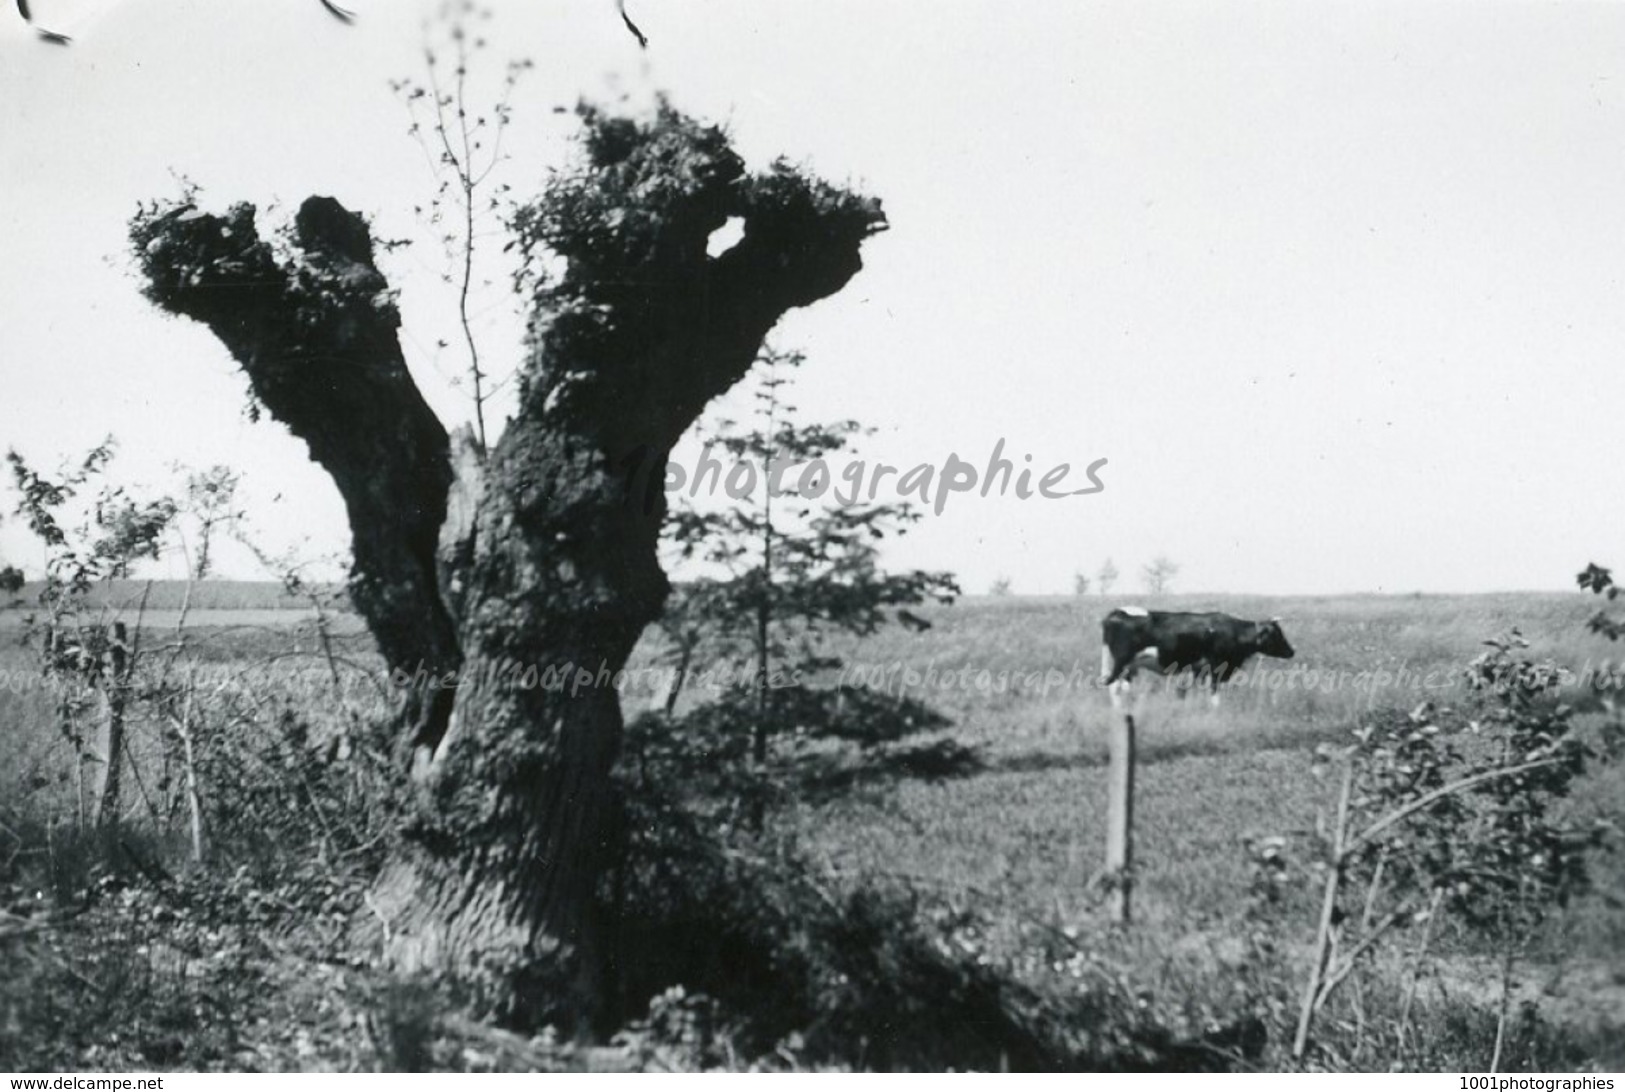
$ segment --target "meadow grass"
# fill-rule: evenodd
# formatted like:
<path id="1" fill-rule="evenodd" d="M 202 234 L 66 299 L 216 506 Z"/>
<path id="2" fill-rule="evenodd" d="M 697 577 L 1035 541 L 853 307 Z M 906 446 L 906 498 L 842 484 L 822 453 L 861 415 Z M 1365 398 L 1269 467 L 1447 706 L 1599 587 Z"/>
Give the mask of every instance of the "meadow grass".
<path id="1" fill-rule="evenodd" d="M 1330 792 L 1310 774 L 1314 744 L 1339 739 L 1379 709 L 1411 709 L 1424 699 L 1449 708 L 1474 701 L 1462 671 L 1487 639 L 1517 626 L 1531 643 L 1530 654 L 1574 665 L 1605 660 L 1614 648 L 1583 630 L 1592 604 L 1579 594 L 1509 593 L 1453 596 L 1165 596 L 1151 604 L 1159 609 L 1220 609 L 1245 617 L 1280 617 L 1297 654 L 1293 661 L 1254 659 L 1247 677 L 1227 686 L 1216 709 L 1201 693 L 1182 698 L 1160 679 L 1137 684 L 1140 767 L 1138 799 L 1139 908 L 1147 927 L 1200 930 L 1237 913 L 1245 886 L 1243 844 L 1248 837 L 1315 829 Z M 893 627 L 867 638 L 832 642 L 847 668 L 822 680 L 880 684 L 890 693 L 922 700 L 952 721 L 940 735 L 977 750 L 983 769 L 973 777 L 911 781 L 795 809 L 795 823 L 819 849 L 850 867 L 903 872 L 946 886 L 997 888 L 1024 910 L 1082 918 L 1093 901 L 1087 880 L 1100 868 L 1110 697 L 1099 684 L 1101 618 L 1128 599 L 1089 597 L 974 597 L 921 611 L 933 628 L 918 634 Z M 256 604 L 240 613 L 201 608 L 189 618 L 188 645 L 204 663 L 266 666 L 274 698 L 297 701 L 325 685 L 326 669 L 313 620 L 295 599 L 273 612 L 276 585 L 231 585 L 194 596 L 194 602 L 239 601 Z M 0 687 L 0 742 L 16 779 L 61 781 L 61 740 L 50 695 L 37 687 Z M 1620 942 L 1619 915 L 1586 905 L 1566 925 L 1590 951 Z M 32 655 L 17 645 L 18 612 L 0 612 L 0 678 L 30 679 Z M 355 616 L 335 615 L 331 629 L 347 666 L 379 666 Z M 1618 771 L 1604 769 L 1583 784 L 1574 807 L 1603 814 L 1620 798 Z M 147 617 L 146 647 L 160 650 L 176 640 L 173 612 L 153 611 Z M 653 663 L 659 638 L 651 632 L 633 656 L 633 667 Z M 707 696 L 699 689 L 684 696 L 689 705 Z M 368 689 L 355 678 L 358 702 Z M 1625 896 L 1617 881 L 1607 893 Z"/>
<path id="2" fill-rule="evenodd" d="M 1252 678 L 1227 687 L 1216 709 L 1201 695 L 1183 698 L 1155 684 L 1139 686 L 1140 763 L 1137 794 L 1135 924 L 1126 931 L 1108 926 L 1096 878 L 1103 856 L 1108 695 L 1098 684 L 1101 618 L 1124 599 L 1037 597 L 974 598 L 919 611 L 933 626 L 918 635 L 894 627 L 867 638 L 833 642 L 847 668 L 821 681 L 871 682 L 934 707 L 952 722 L 934 735 L 974 749 L 981 761 L 962 776 L 880 778 L 786 806 L 774 823 L 836 872 L 854 880 L 888 875 L 995 912 L 1007 925 L 1001 936 L 1014 947 L 1030 921 L 1105 939 L 1115 960 L 1147 991 L 1196 991 L 1241 974 L 1248 955 L 1249 839 L 1323 826 L 1333 791 L 1312 774 L 1314 745 L 1338 739 L 1381 710 L 1410 709 L 1423 701 L 1471 712 L 1476 698 L 1461 676 L 1486 639 L 1517 625 L 1531 644 L 1530 653 L 1577 667 L 1607 659 L 1616 649 L 1583 629 L 1594 603 L 1580 594 L 1528 594 L 1458 596 L 1168 597 L 1146 604 L 1161 609 L 1219 609 L 1254 619 L 1279 615 L 1297 654 L 1292 661 L 1254 660 Z M 241 590 L 193 599 L 193 604 L 242 601 L 243 612 L 199 607 L 185 637 L 197 660 L 225 671 L 259 669 L 256 725 L 282 707 L 303 717 L 320 735 L 337 727 L 342 709 L 322 693 L 326 665 L 312 618 L 295 602 Z M 37 852 L 20 828 L 24 812 L 64 825 L 75 807 L 70 746 L 57 729 L 55 697 L 42 687 L 0 687 L 0 819 L 0 862 L 13 851 Z M 1554 913 L 1533 950 L 1546 977 L 1583 982 L 1594 1021 L 1625 1028 L 1625 871 L 1617 854 L 1594 861 L 1595 890 Z M 1615 764 L 1589 773 L 1567 805 L 1578 815 L 1621 821 L 1625 768 Z M 24 678 L 36 669 L 14 612 L 0 612 L 0 678 Z M 1312 934 L 1312 884 L 1291 891 L 1279 944 L 1301 956 Z M 348 676 L 380 664 L 357 620 L 340 614 L 332 625 Z M 149 650 L 177 641 L 174 614 L 155 611 L 147 617 Z M 371 715 L 383 707 L 361 679 L 346 698 Z M 651 632 L 634 655 L 633 667 L 656 662 L 660 640 Z M 175 862 L 186 850 L 172 829 L 152 847 Z M 1461 1014 L 1445 1005 L 1434 1014 L 1441 1027 Z M 137 753 L 137 763 L 156 764 L 157 750 Z"/>
<path id="3" fill-rule="evenodd" d="M 1463 670 L 1490 638 L 1516 626 L 1530 643 L 1529 653 L 1578 667 L 1618 652 L 1583 628 L 1594 606 L 1578 593 L 1411 597 L 1167 597 L 1151 605 L 1161 609 L 1221 609 L 1254 619 L 1279 615 L 1297 654 L 1293 661 L 1253 660 L 1257 683 L 1228 687 L 1216 709 L 1201 695 L 1181 698 L 1158 682 L 1139 687 L 1135 926 L 1118 946 L 1149 980 L 1173 979 L 1240 957 L 1235 940 L 1247 931 L 1248 839 L 1324 828 L 1335 792 L 1312 773 L 1316 743 L 1347 740 L 1350 731 L 1382 709 L 1410 710 L 1423 701 L 1471 712 L 1481 699 L 1463 683 Z M 824 858 L 853 873 L 902 873 L 940 891 L 1000 900 L 1007 912 L 1086 932 L 1107 930 L 1101 892 L 1090 883 L 1103 864 L 1109 695 L 1098 685 L 1100 622 L 1114 600 L 1012 597 L 970 600 L 922 612 L 934 626 L 920 635 L 891 630 L 841 649 L 852 664 L 905 665 L 897 691 L 927 702 L 953 720 L 945 735 L 979 750 L 986 766 L 976 776 L 907 782 L 794 811 L 793 826 Z M 1608 968 L 1603 977 L 1625 984 L 1625 872 L 1618 854 L 1598 854 L 1592 867 L 1596 889 L 1555 912 L 1533 949 L 1553 976 L 1561 966 Z M 1625 821 L 1625 767 L 1595 766 L 1567 805 L 1580 817 Z M 1305 949 L 1312 935 L 1311 884 L 1295 891 L 1297 930 L 1283 941 Z M 1609 990 L 1599 1017 L 1625 1028 L 1625 990 Z M 959 669 L 968 667 L 972 685 L 960 686 Z M 973 681 L 984 670 L 992 679 L 980 689 Z M 1018 682 L 998 690 L 1001 673 Z"/>
<path id="4" fill-rule="evenodd" d="M 185 605 L 196 610 L 225 611 L 264 611 L 307 610 L 311 604 L 307 597 L 290 593 L 279 581 L 210 579 L 201 581 L 116 579 L 99 583 L 89 590 L 86 600 L 93 607 L 109 606 L 133 612 L 145 595 L 148 609 L 155 611 L 178 611 Z M 43 585 L 35 580 L 25 584 L 11 599 L 24 609 L 38 600 Z M 309 589 L 324 599 L 341 598 L 345 595 L 342 585 L 315 583 Z M 9 612 L 0 608 L 0 619 Z"/>

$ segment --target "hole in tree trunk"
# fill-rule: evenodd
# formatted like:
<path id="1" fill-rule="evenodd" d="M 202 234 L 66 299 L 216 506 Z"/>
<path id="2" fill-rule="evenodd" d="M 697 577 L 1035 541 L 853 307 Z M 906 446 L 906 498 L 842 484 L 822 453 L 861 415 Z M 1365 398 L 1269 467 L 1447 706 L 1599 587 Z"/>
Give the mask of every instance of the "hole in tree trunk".
<path id="1" fill-rule="evenodd" d="M 707 252 L 710 257 L 717 257 L 731 248 L 743 238 L 744 222 L 742 217 L 732 216 L 723 225 L 710 234 L 707 244 Z"/>

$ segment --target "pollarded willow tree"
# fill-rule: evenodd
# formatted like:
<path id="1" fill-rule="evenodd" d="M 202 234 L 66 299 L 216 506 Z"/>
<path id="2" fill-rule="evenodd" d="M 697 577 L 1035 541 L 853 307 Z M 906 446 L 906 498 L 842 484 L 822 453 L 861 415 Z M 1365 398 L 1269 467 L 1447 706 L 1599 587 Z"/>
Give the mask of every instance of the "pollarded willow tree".
<path id="1" fill-rule="evenodd" d="M 783 161 L 749 174 L 722 132 L 663 105 L 638 121 L 583 106 L 580 154 L 515 221 L 521 250 L 554 271 L 529 282 L 530 331 L 518 410 L 488 453 L 464 429 L 450 437 L 413 384 L 400 351 L 396 298 L 378 268 L 367 220 L 328 197 L 307 198 L 282 236 L 262 237 L 249 204 L 213 216 L 184 201 L 142 207 L 130 231 L 152 303 L 211 328 L 246 373 L 255 400 L 305 442 L 343 494 L 353 537 L 352 593 L 399 685 L 398 734 L 417 789 L 412 820 L 372 894 L 387 959 L 396 969 L 453 976 L 484 1006 L 517 1023 L 553 1021 L 580 1028 L 602 997 L 592 906 L 612 817 L 610 776 L 623 728 L 616 692 L 603 681 L 624 665 L 640 632 L 660 614 L 669 586 L 656 558 L 665 498 L 635 485 L 663 475 L 669 450 L 706 405 L 748 373 L 766 335 L 784 313 L 838 292 L 861 267 L 860 244 L 886 225 L 879 203 L 810 177 Z M 737 217 L 743 234 L 722 254 L 707 254 L 712 234 Z"/>

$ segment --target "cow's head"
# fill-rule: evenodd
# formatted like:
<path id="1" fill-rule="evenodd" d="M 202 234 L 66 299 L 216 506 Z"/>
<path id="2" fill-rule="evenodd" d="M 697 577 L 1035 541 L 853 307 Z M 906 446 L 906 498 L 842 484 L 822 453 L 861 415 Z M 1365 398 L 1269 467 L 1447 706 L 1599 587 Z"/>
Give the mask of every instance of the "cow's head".
<path id="1" fill-rule="evenodd" d="M 1259 652 L 1272 657 L 1287 659 L 1294 657 L 1295 652 L 1286 639 L 1278 618 L 1274 618 L 1258 625 Z"/>

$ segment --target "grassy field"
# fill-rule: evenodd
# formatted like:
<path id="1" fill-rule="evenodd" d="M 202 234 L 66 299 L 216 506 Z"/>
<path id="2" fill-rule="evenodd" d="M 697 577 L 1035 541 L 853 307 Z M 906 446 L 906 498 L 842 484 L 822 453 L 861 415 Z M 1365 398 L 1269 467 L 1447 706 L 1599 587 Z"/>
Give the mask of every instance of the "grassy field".
<path id="1" fill-rule="evenodd" d="M 176 612 L 185 604 L 196 610 L 244 612 L 303 610 L 311 606 L 307 597 L 291 595 L 280 583 L 270 581 L 209 580 L 188 584 L 184 581 L 162 580 L 158 581 L 114 580 L 97 585 L 88 596 L 88 603 L 134 613 L 145 594 L 149 611 Z M 25 585 L 14 597 L 23 605 L 37 601 L 41 586 L 37 581 Z M 320 584 L 312 586 L 312 592 L 325 597 L 343 594 L 339 586 Z M 0 608 L 0 618 L 11 612 Z"/>
<path id="2" fill-rule="evenodd" d="M 1140 700 L 1137 814 L 1143 922 L 1151 932 L 1200 933 L 1235 915 L 1245 887 L 1241 846 L 1247 837 L 1313 828 L 1333 793 L 1309 773 L 1314 744 L 1341 740 L 1373 712 L 1431 701 L 1441 707 L 1468 706 L 1474 699 L 1462 671 L 1489 638 L 1517 626 L 1532 645 L 1530 651 L 1577 667 L 1619 652 L 1583 629 L 1593 606 L 1577 594 L 1505 594 L 1472 596 L 1279 598 L 1249 597 L 1166 597 L 1159 609 L 1221 609 L 1245 617 L 1280 616 L 1297 654 L 1293 661 L 1253 660 L 1248 677 L 1225 689 L 1217 709 L 1202 695 L 1183 698 L 1151 682 Z M 1109 697 L 1099 685 L 1099 621 L 1114 604 L 1093 598 L 974 599 L 926 613 L 935 627 L 920 635 L 891 631 L 847 650 L 853 665 L 907 665 L 921 681 L 899 689 L 934 706 L 954 721 L 948 735 L 981 751 L 986 767 L 978 776 L 899 785 L 879 798 L 855 798 L 806 813 L 807 828 L 831 853 L 856 864 L 904 868 L 945 884 L 963 883 L 1005 892 L 1014 906 L 1076 918 L 1088 916 L 1085 884 L 1102 855 Z M 1625 917 L 1599 896 L 1569 912 L 1582 957 L 1615 960 L 1625 975 Z M 1571 804 L 1585 813 L 1622 815 L 1625 781 L 1616 770 L 1600 770 Z M 1625 872 L 1603 865 L 1607 897 L 1625 900 Z M 934 689 L 924 676 L 937 669 Z"/>
<path id="3" fill-rule="evenodd" d="M 1142 687 L 1136 841 L 1138 864 L 1136 924 L 1124 933 L 1108 929 L 1093 879 L 1103 859 L 1108 694 L 1098 686 L 1100 619 L 1118 601 L 1098 598 L 973 598 L 923 612 L 934 626 L 920 635 L 896 630 L 841 645 L 845 683 L 878 685 L 927 703 L 951 720 L 939 734 L 973 750 L 977 761 L 951 776 L 884 774 L 857 777 L 847 790 L 792 805 L 774 821 L 839 875 L 901 876 L 928 890 L 991 909 L 1010 925 L 1005 940 L 1015 946 L 1024 921 L 1100 938 L 1139 989 L 1173 993 L 1223 977 L 1243 959 L 1249 877 L 1246 848 L 1249 838 L 1314 830 L 1332 803 L 1331 790 L 1310 772 L 1315 744 L 1339 740 L 1379 710 L 1414 708 L 1421 701 L 1470 710 L 1475 699 L 1460 676 L 1485 639 L 1518 625 L 1537 654 L 1580 668 L 1617 652 L 1583 627 L 1594 605 L 1578 593 L 1421 597 L 1166 597 L 1151 605 L 1166 609 L 1221 609 L 1246 617 L 1279 616 L 1298 656 L 1292 661 L 1254 661 L 1215 709 L 1205 700 Z M 1596 889 L 1549 918 L 1524 991 L 1597 1042 L 1603 1064 L 1625 1063 L 1625 869 L 1617 855 L 1595 860 Z M 186 641 L 223 668 L 274 663 L 285 691 L 234 716 L 262 731 L 286 710 L 331 728 L 347 702 L 378 708 L 363 679 L 338 703 L 321 690 L 330 671 L 309 613 L 263 589 L 236 589 L 195 597 Z M 63 808 L 75 789 L 60 773 L 67 744 L 54 732 L 52 697 L 38 688 L 0 685 L 0 794 L 15 811 L 25 798 Z M 1567 805 L 1579 815 L 1625 822 L 1625 767 L 1596 767 Z M 0 679 L 22 680 L 33 670 L 29 652 L 16 645 L 18 614 L 0 611 Z M 375 661 L 357 621 L 340 616 L 335 628 L 346 675 Z M 1279 939 L 1289 951 L 1306 950 L 1313 929 L 1308 887 Z M 149 648 L 177 640 L 171 596 L 151 603 Z M 1459 972 L 1480 957 L 1470 946 L 1445 944 Z M 654 661 L 653 637 L 634 656 L 634 666 Z M 1474 992 L 1473 974 L 1461 972 L 1456 992 Z"/>
<path id="4" fill-rule="evenodd" d="M 1315 829 L 1335 804 L 1333 788 L 1310 773 L 1315 743 L 1347 740 L 1350 731 L 1379 710 L 1434 705 L 1470 709 L 1476 697 L 1463 682 L 1463 669 L 1489 638 L 1518 626 L 1535 654 L 1581 669 L 1619 652 L 1583 629 L 1594 605 L 1578 594 L 1499 594 L 1466 596 L 1164 597 L 1158 609 L 1220 609 L 1245 617 L 1280 616 L 1297 654 L 1292 661 L 1254 660 L 1250 677 L 1225 690 L 1219 707 L 1150 686 L 1140 701 L 1136 836 L 1139 881 L 1135 928 L 1118 943 L 1145 982 L 1171 989 L 1238 958 L 1248 893 L 1247 842 L 1251 838 Z M 849 678 L 899 679 L 897 690 L 929 703 L 954 721 L 944 734 L 980 753 L 983 768 L 971 776 L 891 781 L 796 812 L 795 825 L 826 859 L 853 873 L 903 873 L 930 887 L 1001 905 L 1008 913 L 1083 932 L 1105 930 L 1100 893 L 1089 886 L 1103 858 L 1109 697 L 1098 685 L 1100 620 L 1116 601 L 1057 598 L 972 599 L 926 613 L 934 628 L 920 635 L 891 631 L 847 648 Z M 1557 913 L 1534 946 L 1541 964 L 1525 987 L 1550 1009 L 1587 1024 L 1625 1030 L 1625 860 L 1601 853 L 1593 866 L 1597 889 Z M 1568 803 L 1577 814 L 1625 823 L 1625 768 L 1597 767 Z M 1283 938 L 1308 950 L 1313 920 L 1306 891 L 1297 935 Z"/>

